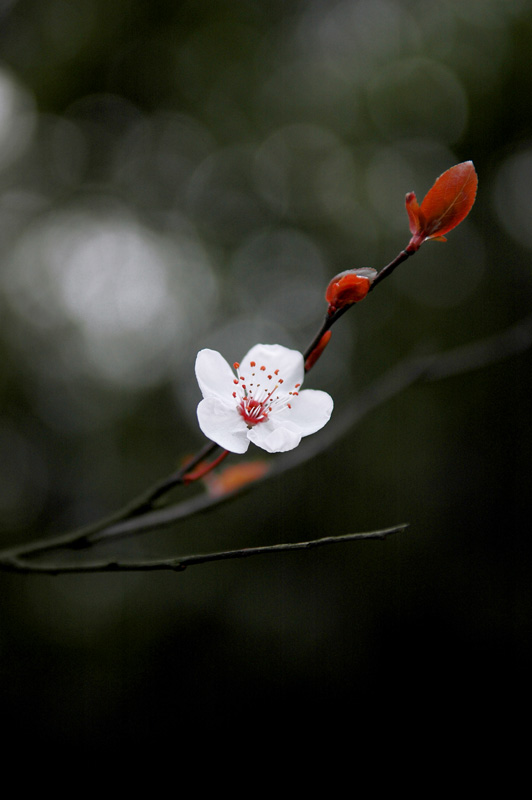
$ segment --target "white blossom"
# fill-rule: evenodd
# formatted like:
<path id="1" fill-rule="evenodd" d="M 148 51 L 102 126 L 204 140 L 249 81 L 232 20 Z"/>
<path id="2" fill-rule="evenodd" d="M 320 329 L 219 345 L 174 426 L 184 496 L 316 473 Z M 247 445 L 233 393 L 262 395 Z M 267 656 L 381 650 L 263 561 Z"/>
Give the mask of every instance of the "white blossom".
<path id="1" fill-rule="evenodd" d="M 204 399 L 198 404 L 197 413 L 199 425 L 205 435 L 224 449 L 234 453 L 243 453 L 247 451 L 250 441 L 270 453 L 289 451 L 296 447 L 303 437 L 320 430 L 330 418 L 333 408 L 333 400 L 326 392 L 315 390 L 300 390 L 304 377 L 304 360 L 302 354 L 279 345 L 256 344 L 240 362 L 233 365 L 235 372 L 219 352 L 208 349 L 201 350 L 196 357 L 196 376 Z"/>

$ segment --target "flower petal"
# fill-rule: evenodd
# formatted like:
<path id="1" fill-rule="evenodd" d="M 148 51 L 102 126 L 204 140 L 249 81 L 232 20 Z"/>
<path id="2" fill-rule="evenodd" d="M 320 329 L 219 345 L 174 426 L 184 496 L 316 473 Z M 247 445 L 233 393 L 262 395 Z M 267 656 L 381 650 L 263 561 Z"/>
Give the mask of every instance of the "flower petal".
<path id="1" fill-rule="evenodd" d="M 265 366 L 267 372 L 274 374 L 276 370 L 279 370 L 278 375 L 283 378 L 284 385 L 287 391 L 297 383 L 302 383 L 304 378 L 304 363 L 302 354 L 296 350 L 289 349 L 280 345 L 271 345 L 257 344 L 245 355 L 241 362 L 241 370 L 243 371 L 248 369 L 250 361 L 254 361 L 258 367 Z"/>
<path id="2" fill-rule="evenodd" d="M 235 386 L 234 381 L 236 376 L 227 362 L 219 352 L 209 349 L 203 349 L 197 354 L 195 366 L 196 377 L 201 390 L 204 397 L 217 397 L 227 402 L 231 396 Z"/>
<path id="3" fill-rule="evenodd" d="M 291 408 L 285 408 L 274 416 L 277 422 L 284 425 L 287 420 L 299 429 L 302 437 L 312 434 L 319 430 L 327 423 L 331 416 L 334 404 L 330 395 L 323 391 L 307 389 L 300 392 L 291 403 Z"/>
<path id="4" fill-rule="evenodd" d="M 255 444 L 270 453 L 285 452 L 293 449 L 298 446 L 301 440 L 301 434 L 296 426 L 289 421 L 284 420 L 280 425 L 272 419 L 255 426 L 248 431 L 248 438 Z"/>
<path id="5" fill-rule="evenodd" d="M 206 398 L 200 402 L 197 408 L 197 415 L 200 428 L 205 435 L 224 449 L 234 453 L 245 453 L 249 447 L 248 430 L 246 424 L 238 412 L 236 406 L 225 403 L 213 396 Z"/>

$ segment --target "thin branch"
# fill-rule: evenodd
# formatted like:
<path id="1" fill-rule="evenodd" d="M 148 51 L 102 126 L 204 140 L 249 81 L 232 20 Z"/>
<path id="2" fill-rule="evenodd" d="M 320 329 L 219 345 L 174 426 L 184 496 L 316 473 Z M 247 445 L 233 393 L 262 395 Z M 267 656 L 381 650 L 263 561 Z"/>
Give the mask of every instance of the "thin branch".
<path id="1" fill-rule="evenodd" d="M 89 546 L 92 542 L 93 537 L 101 531 L 112 528 L 116 523 L 143 517 L 152 510 L 156 501 L 178 485 L 185 483 L 189 472 L 217 449 L 218 445 L 209 441 L 202 449 L 179 470 L 162 479 L 121 508 L 106 517 L 75 530 L 38 542 L 34 541 L 21 546 L 0 552 L 0 560 L 5 554 L 9 557 L 14 553 L 21 557 L 33 557 L 50 550 L 65 547 L 72 549 L 82 549 Z"/>
<path id="2" fill-rule="evenodd" d="M 411 256 L 415 254 L 416 251 L 409 252 L 406 250 L 402 250 L 390 263 L 380 270 L 378 274 L 373 281 L 369 291 L 371 291 L 383 280 L 391 275 L 394 270 L 404 261 Z"/>
<path id="3" fill-rule="evenodd" d="M 354 533 L 299 542 L 256 547 L 185 556 L 174 558 L 131 562 L 123 561 L 102 561 L 83 564 L 51 565 L 35 563 L 31 564 L 14 557 L 0 560 L 0 567 L 5 571 L 21 573 L 56 575 L 62 574 L 83 573 L 158 571 L 182 571 L 191 566 L 205 563 L 301 550 L 306 550 L 324 546 L 371 539 L 381 540 L 391 535 L 405 530 L 409 524 L 401 524 L 393 527 L 365 533 Z"/>
<path id="4" fill-rule="evenodd" d="M 433 359 L 431 364 L 427 368 L 425 378 L 429 381 L 434 381 L 476 370 L 504 360 L 510 357 L 526 352 L 532 345 L 532 314 L 502 332 L 450 350 Z"/>

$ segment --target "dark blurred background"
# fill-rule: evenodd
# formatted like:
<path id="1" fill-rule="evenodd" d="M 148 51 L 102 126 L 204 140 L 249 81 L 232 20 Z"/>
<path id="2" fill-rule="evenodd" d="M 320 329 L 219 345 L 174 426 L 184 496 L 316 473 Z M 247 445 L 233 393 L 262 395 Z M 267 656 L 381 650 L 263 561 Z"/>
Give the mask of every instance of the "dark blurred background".
<path id="1" fill-rule="evenodd" d="M 418 0 L 0 0 L 0 523 L 2 548 L 74 528 L 110 512 L 173 469 L 205 443 L 194 418 L 200 395 L 192 369 L 197 350 L 213 346 L 232 362 L 259 340 L 304 349 L 325 314 L 324 289 L 332 275 L 355 266 L 383 267 L 410 239 L 403 195 L 415 189 L 420 201 L 442 170 L 472 158 L 479 174 L 479 195 L 470 217 L 442 243 L 430 243 L 336 325 L 328 350 L 309 378 L 309 385 L 329 391 L 340 410 L 377 376 L 408 356 L 449 349 L 503 331 L 530 313 L 532 302 L 532 5 L 528 0 L 430 3 Z M 347 722 L 352 735 L 419 715 L 434 723 L 444 714 L 465 725 L 513 704 L 530 671 L 530 557 L 531 355 L 527 352 L 483 369 L 409 389 L 379 408 L 327 452 L 212 514 L 96 552 L 134 558 L 173 555 L 305 539 L 411 522 L 410 530 L 391 539 L 191 568 L 182 574 L 45 577 L 0 575 L 0 706 L 6 728 L 35 742 L 110 743 L 246 730 L 275 721 L 276 729 L 320 739 Z"/>

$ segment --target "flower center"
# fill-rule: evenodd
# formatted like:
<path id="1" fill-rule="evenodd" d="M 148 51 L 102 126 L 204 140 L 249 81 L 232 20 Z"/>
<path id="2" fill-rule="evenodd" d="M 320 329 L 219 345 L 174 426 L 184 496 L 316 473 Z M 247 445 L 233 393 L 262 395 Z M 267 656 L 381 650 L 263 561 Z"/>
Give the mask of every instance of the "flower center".
<path id="1" fill-rule="evenodd" d="M 242 373 L 238 361 L 233 365 L 239 377 L 234 379 L 234 384 L 239 387 L 232 393 L 237 403 L 237 410 L 249 428 L 266 421 L 272 412 L 290 408 L 292 398 L 297 396 L 300 384 L 296 384 L 293 391 L 289 392 L 282 388 L 283 378 L 279 376 L 280 370 L 268 368 L 264 365 L 258 366 L 255 361 L 249 361 L 249 380 Z"/>
<path id="2" fill-rule="evenodd" d="M 238 406 L 238 410 L 246 423 L 249 427 L 253 426 L 268 419 L 268 414 L 265 403 L 266 402 L 257 400 L 249 396 L 242 398 Z"/>

